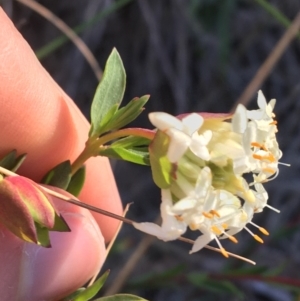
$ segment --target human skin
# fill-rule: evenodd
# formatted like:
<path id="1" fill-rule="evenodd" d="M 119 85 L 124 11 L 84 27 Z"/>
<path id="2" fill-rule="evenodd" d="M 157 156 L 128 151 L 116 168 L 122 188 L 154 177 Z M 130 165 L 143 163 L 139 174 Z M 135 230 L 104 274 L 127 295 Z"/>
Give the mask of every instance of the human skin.
<path id="1" fill-rule="evenodd" d="M 89 125 L 87 121 L 73 102 L 54 81 L 41 65 L 28 45 L 0 7 L 0 156 L 4 155 L 13 149 L 17 149 L 18 153 L 28 153 L 27 158 L 18 172 L 38 182 L 45 173 L 57 164 L 69 158 L 72 162 L 79 155 L 83 148 L 89 131 Z M 72 231 L 68 233 L 51 232 L 52 248 L 48 249 L 24 242 L 0 225 L 0 283 L 1 301 L 28 301 L 57 300 L 84 284 L 101 266 L 105 257 L 105 247 L 104 240 L 109 241 L 118 227 L 118 221 L 98 214 L 91 213 L 85 209 L 64 203 L 60 200 L 53 198 L 56 205 L 67 221 Z M 121 215 L 122 208 L 115 182 L 108 160 L 100 157 L 89 158 L 86 164 L 86 182 L 78 199 L 84 202 Z"/>

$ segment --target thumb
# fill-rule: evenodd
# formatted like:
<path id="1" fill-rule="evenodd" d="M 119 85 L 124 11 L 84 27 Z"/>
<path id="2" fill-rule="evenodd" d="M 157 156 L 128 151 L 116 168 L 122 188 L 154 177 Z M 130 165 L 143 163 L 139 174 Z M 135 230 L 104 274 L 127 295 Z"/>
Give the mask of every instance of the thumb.
<path id="1" fill-rule="evenodd" d="M 89 280 L 101 267 L 105 259 L 105 246 L 103 237 L 96 222 L 88 210 L 82 208 L 65 202 L 53 197 L 53 202 L 68 224 L 72 232 L 50 232 L 51 248 L 44 248 L 21 240 L 10 232 L 0 224 L 0 280 L 1 300 L 7 300 L 26 301 L 57 300 L 73 292 Z M 66 194 L 63 190 L 58 192 Z"/>

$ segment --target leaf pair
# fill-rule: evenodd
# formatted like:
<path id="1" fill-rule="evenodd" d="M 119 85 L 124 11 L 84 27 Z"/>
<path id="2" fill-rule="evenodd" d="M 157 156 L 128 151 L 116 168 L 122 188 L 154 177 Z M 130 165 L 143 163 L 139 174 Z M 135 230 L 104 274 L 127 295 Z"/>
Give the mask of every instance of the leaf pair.
<path id="1" fill-rule="evenodd" d="M 119 108 L 124 95 L 126 82 L 126 75 L 122 60 L 116 49 L 113 49 L 106 63 L 102 80 L 98 86 L 92 103 L 91 112 L 91 128 L 89 134 L 90 139 L 97 138 L 109 132 L 115 131 L 125 126 L 137 118 L 143 110 L 144 106 L 149 99 L 149 95 L 142 96 L 141 98 L 135 98 L 129 102 L 126 106 Z M 100 148 L 99 155 L 111 158 L 124 160 L 139 164 L 145 165 L 149 165 L 149 158 L 147 146 L 150 144 L 150 140 L 136 137 L 128 137 L 128 139 L 122 139 L 104 147 Z"/>

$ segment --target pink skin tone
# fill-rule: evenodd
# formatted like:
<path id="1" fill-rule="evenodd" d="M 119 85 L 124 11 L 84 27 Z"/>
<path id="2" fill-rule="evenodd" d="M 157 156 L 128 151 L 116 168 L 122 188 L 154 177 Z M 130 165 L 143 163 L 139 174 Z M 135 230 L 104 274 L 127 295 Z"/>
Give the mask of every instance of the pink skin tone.
<path id="1" fill-rule="evenodd" d="M 19 173 L 36 181 L 40 180 L 47 170 L 66 159 L 74 160 L 82 150 L 87 137 L 89 126 L 87 121 L 73 102 L 60 88 L 43 68 L 28 45 L 0 7 L 0 130 L 0 156 L 13 149 L 17 149 L 19 154 L 25 152 L 29 154 L 23 166 L 19 169 Z M 1 300 L 28 301 L 57 300 L 70 293 L 90 279 L 101 266 L 105 258 L 105 246 L 104 241 L 110 241 L 118 226 L 118 221 L 112 219 L 63 202 L 63 201 L 52 198 L 73 231 L 69 233 L 59 233 L 55 232 L 51 233 L 52 249 L 47 249 L 24 242 L 12 234 L 0 225 L 0 284 Z M 98 157 L 87 160 L 87 173 L 86 182 L 79 197 L 81 201 L 121 215 L 122 207 L 108 159 Z"/>

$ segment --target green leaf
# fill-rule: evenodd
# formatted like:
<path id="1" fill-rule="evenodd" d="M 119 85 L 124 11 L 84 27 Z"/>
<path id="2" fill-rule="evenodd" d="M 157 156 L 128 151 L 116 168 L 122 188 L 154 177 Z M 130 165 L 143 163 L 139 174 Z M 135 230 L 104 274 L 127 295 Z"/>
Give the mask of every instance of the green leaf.
<path id="1" fill-rule="evenodd" d="M 70 232 L 71 230 L 66 222 L 62 216 L 63 215 L 58 215 L 56 212 L 55 216 L 55 220 L 54 225 L 50 230 L 52 231 L 63 232 Z"/>
<path id="2" fill-rule="evenodd" d="M 86 169 L 85 166 L 82 166 L 82 167 L 78 169 L 76 173 L 72 176 L 69 184 L 67 188 L 67 191 L 73 195 L 76 196 L 78 196 L 84 184 L 85 180 L 85 173 Z"/>
<path id="3" fill-rule="evenodd" d="M 115 159 L 119 159 L 130 162 L 142 165 L 149 165 L 149 154 L 146 148 L 145 152 L 143 149 L 127 149 L 119 147 L 115 147 L 111 146 L 100 150 L 99 155 L 104 156 Z"/>
<path id="4" fill-rule="evenodd" d="M 71 300 L 74 301 L 87 301 L 94 297 L 100 290 L 104 284 L 108 276 L 110 271 L 108 270 L 96 281 L 95 281 L 93 285 L 87 288 L 81 292 Z"/>
<path id="5" fill-rule="evenodd" d="M 143 146 L 148 147 L 150 143 L 153 140 L 144 137 L 134 136 L 127 136 L 127 137 L 120 139 L 112 143 L 112 146 L 115 147 L 130 148 L 139 147 Z"/>
<path id="6" fill-rule="evenodd" d="M 147 301 L 147 300 L 137 296 L 128 294 L 116 294 L 111 296 L 99 298 L 94 300 L 95 301 Z"/>
<path id="7" fill-rule="evenodd" d="M 143 108 L 146 103 L 149 99 L 150 95 L 146 95 L 139 98 L 135 98 L 128 103 L 128 104 L 117 111 L 115 113 L 107 123 L 102 126 L 99 130 L 101 134 L 108 131 L 115 130 L 119 129 L 125 126 L 134 120 L 140 115 L 143 110 Z"/>
<path id="8" fill-rule="evenodd" d="M 44 247 L 48 248 L 52 247 L 51 246 L 49 235 L 49 230 L 46 228 L 42 226 L 37 223 L 35 223 L 37 235 L 38 244 Z"/>
<path id="9" fill-rule="evenodd" d="M 5 168 L 14 172 L 19 168 L 25 159 L 26 158 L 26 154 L 23 154 L 17 157 L 17 151 L 15 150 L 13 150 L 6 155 L 0 160 L 0 166 Z"/>
<path id="10" fill-rule="evenodd" d="M 166 189 L 166 188 L 170 187 L 171 182 L 171 178 L 173 166 L 169 161 L 167 157 L 167 153 L 169 144 L 169 139 L 168 135 L 163 132 L 158 130 L 153 140 L 149 147 L 150 161 L 153 179 L 156 185 L 162 189 Z"/>
<path id="11" fill-rule="evenodd" d="M 43 177 L 42 182 L 44 184 L 50 185 L 56 187 L 66 190 L 69 184 L 71 177 L 71 164 L 69 160 L 68 160 L 59 164 L 52 169 Z"/>
<path id="12" fill-rule="evenodd" d="M 89 137 L 94 136 L 99 136 L 101 130 L 100 126 L 103 119 L 106 114 L 110 111 L 112 107 L 116 105 L 120 105 L 125 91 L 126 79 L 126 75 L 124 67 L 120 56 L 116 49 L 114 48 L 111 53 L 106 63 L 106 64 L 102 79 L 96 90 L 96 92 L 92 103 L 91 110 L 91 128 L 89 133 Z"/>
<path id="13" fill-rule="evenodd" d="M 98 135 L 102 134 L 107 131 L 106 128 L 108 128 L 108 124 L 109 124 L 111 120 L 118 110 L 119 106 L 119 104 L 114 104 L 116 105 L 113 105 L 103 118 L 100 123 L 99 130 L 99 131 Z"/>
<path id="14" fill-rule="evenodd" d="M 87 288 L 84 287 L 82 287 L 78 289 L 77 290 L 66 297 L 60 300 L 61 301 L 73 301 L 73 299 L 83 291 Z"/>

